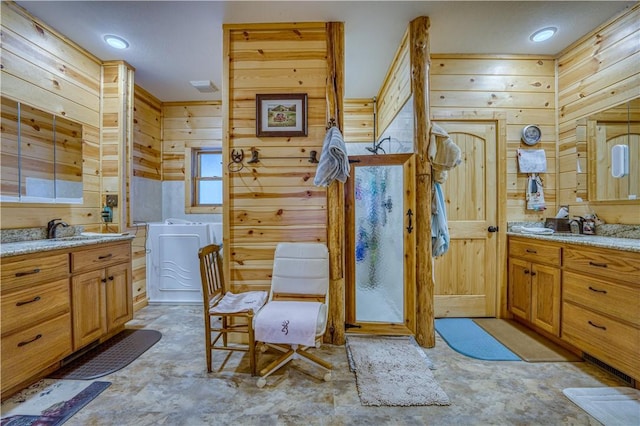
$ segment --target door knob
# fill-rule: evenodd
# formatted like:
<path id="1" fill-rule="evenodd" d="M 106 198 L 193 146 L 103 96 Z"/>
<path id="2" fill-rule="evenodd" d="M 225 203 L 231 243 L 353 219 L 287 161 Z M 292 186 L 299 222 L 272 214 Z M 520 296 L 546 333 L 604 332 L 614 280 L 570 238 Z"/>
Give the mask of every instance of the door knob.
<path id="1" fill-rule="evenodd" d="M 489 231 L 487 232 L 498 232 L 498 229 L 500 229 L 496 226 L 489 226 L 487 230 Z"/>

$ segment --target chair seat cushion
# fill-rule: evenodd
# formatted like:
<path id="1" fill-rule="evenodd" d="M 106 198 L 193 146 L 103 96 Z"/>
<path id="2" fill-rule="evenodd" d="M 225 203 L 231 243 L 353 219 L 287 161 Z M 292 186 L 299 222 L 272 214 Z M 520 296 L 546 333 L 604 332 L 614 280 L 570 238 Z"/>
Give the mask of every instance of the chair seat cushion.
<path id="1" fill-rule="evenodd" d="M 254 319 L 255 339 L 261 342 L 269 343 L 296 344 L 307 346 L 315 345 L 316 336 L 325 332 L 327 313 L 326 305 L 316 302 L 284 301 L 269 301 L 259 312 Z"/>
<path id="2" fill-rule="evenodd" d="M 248 292 L 236 293 L 228 292 L 216 303 L 210 308 L 209 312 L 212 314 L 219 314 L 234 313 L 247 312 L 250 310 L 257 312 L 265 303 L 268 295 L 266 291 L 250 291 Z"/>

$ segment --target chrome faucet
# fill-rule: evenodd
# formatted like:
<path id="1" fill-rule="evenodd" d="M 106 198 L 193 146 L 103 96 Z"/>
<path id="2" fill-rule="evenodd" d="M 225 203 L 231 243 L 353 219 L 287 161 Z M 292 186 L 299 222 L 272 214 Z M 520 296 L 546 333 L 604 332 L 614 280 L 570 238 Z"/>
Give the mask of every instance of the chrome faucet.
<path id="1" fill-rule="evenodd" d="M 61 221 L 61 219 L 53 219 L 48 222 L 47 227 L 47 238 L 50 239 L 56 238 L 56 230 L 58 226 L 68 227 L 69 226 L 67 223 L 63 222 L 58 222 L 56 221 Z"/>

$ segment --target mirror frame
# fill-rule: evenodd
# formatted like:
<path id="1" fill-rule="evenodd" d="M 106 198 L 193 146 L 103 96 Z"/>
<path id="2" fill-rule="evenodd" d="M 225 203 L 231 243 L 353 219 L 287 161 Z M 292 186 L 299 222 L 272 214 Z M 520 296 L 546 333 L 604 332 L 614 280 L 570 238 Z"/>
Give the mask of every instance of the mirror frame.
<path id="1" fill-rule="evenodd" d="M 2 95 L 2 104 L 15 104 L 15 114 L 6 112 L 8 108 L 2 108 L 3 140 L 7 141 L 6 134 L 12 135 L 10 141 L 16 147 L 5 155 L 8 144 L 3 143 L 3 180 L 17 184 L 17 193 L 0 193 L 0 199 L 4 203 L 39 204 L 84 204 L 83 159 L 84 131 L 81 123 L 57 115 L 8 97 Z M 26 183 L 28 177 L 35 177 L 35 185 L 43 189 L 50 185 L 51 195 L 30 195 L 26 193 Z M 60 197 L 61 188 L 70 188 L 71 195 L 79 190 L 72 187 L 76 183 L 80 183 L 79 197 Z M 27 176 L 24 159 L 30 161 L 35 176 Z M 47 163 L 51 163 L 51 178 L 47 174 L 40 176 Z M 31 112 L 33 117 L 22 117 L 23 110 Z M 13 169 L 7 164 L 8 160 L 18 162 Z M 52 118 L 50 122 L 36 119 L 44 116 Z M 57 124 L 65 131 L 56 132 Z M 43 153 L 53 158 L 43 158 Z M 64 181 L 61 177 L 68 177 Z M 30 151 L 28 156 L 25 150 Z"/>
<path id="2" fill-rule="evenodd" d="M 576 197 L 581 198 L 590 204 L 613 205 L 629 205 L 640 204 L 640 194 L 635 194 L 637 199 L 627 199 L 629 198 L 595 200 L 596 189 L 598 185 L 597 176 L 594 172 L 596 163 L 593 157 L 595 138 L 595 122 L 601 121 L 617 122 L 622 123 L 624 122 L 614 116 L 620 113 L 609 114 L 612 116 L 607 118 L 607 114 L 632 102 L 636 102 L 640 108 L 640 97 L 638 97 L 610 107 L 577 120 L 576 121 L 576 149 L 578 166 L 576 169 Z M 627 115 L 626 122 L 629 123 L 631 119 L 631 112 L 627 109 Z M 630 160 L 629 169 L 633 167 Z M 636 168 L 640 166 L 636 164 Z"/>

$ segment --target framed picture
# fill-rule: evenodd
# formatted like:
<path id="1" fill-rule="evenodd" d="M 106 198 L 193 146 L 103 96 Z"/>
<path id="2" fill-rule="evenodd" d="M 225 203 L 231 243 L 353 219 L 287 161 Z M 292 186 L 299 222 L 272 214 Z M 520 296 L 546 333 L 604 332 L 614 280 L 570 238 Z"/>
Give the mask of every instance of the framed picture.
<path id="1" fill-rule="evenodd" d="M 256 137 L 278 137 L 307 136 L 307 94 L 256 94 Z"/>

